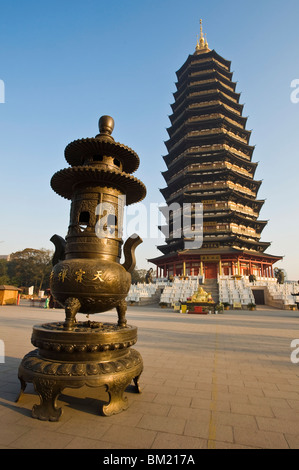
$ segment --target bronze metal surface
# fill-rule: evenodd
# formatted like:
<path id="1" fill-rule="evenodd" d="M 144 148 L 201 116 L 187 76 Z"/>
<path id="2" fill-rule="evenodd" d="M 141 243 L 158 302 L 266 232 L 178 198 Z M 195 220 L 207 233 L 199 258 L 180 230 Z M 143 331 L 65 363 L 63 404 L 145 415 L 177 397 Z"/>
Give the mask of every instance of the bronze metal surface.
<path id="1" fill-rule="evenodd" d="M 102 413 L 107 416 L 123 411 L 129 405 L 123 393 L 133 379 L 135 386 L 135 391 L 140 392 L 138 380 L 144 367 L 140 354 L 130 347 L 137 342 L 137 327 L 126 325 L 126 299 L 131 283 L 131 274 L 136 264 L 135 249 L 143 241 L 135 234 L 128 238 L 123 247 L 124 261 L 121 265 L 123 218 L 124 206 L 142 200 L 147 192 L 143 183 L 129 173 L 138 169 L 139 157 L 132 149 L 114 141 L 111 135 L 114 125 L 113 118 L 103 115 L 99 122 L 100 133 L 94 138 L 78 140 L 68 145 L 65 150 L 65 157 L 71 167 L 57 172 L 51 179 L 52 188 L 60 195 L 71 200 L 70 221 L 66 238 L 54 234 L 51 240 L 56 247 L 52 262 L 53 268 L 50 277 L 50 289 L 55 300 L 65 308 L 65 321 L 33 326 L 31 342 L 37 348 L 24 357 L 19 367 L 19 378 L 21 385 L 20 399 L 28 382 L 32 383 L 40 397 L 40 404 L 33 407 L 31 416 L 43 420 L 57 421 L 63 411 L 57 407 L 56 399 L 65 387 L 77 388 L 87 385 L 93 387 L 105 386 L 109 396 L 109 403 L 102 407 Z M 77 313 L 89 315 L 104 312 L 113 308 L 117 310 L 118 320 L 115 324 L 87 320 L 83 322 L 76 319 Z"/>
<path id="2" fill-rule="evenodd" d="M 113 308 L 117 309 L 119 326 L 125 326 L 126 298 L 131 282 L 130 272 L 134 269 L 134 250 L 142 240 L 135 233 L 129 241 L 130 249 L 124 250 L 125 258 L 124 265 L 120 264 L 122 241 L 122 222 L 124 206 L 142 200 L 147 192 L 143 183 L 125 171 L 135 171 L 139 164 L 139 158 L 133 150 L 114 141 L 111 135 L 114 125 L 113 118 L 104 115 L 99 121 L 100 134 L 93 138 L 78 140 L 68 145 L 65 151 L 65 157 L 72 166 L 58 172 L 52 177 L 51 186 L 59 195 L 72 200 L 68 232 L 65 241 L 60 237 L 53 241 L 60 255 L 54 255 L 53 261 L 54 265 L 50 280 L 51 291 L 55 299 L 66 308 L 65 328 L 70 330 L 74 327 L 77 313 L 91 314 L 103 312 Z M 106 220 L 106 225 L 101 222 Z"/>
<path id="3" fill-rule="evenodd" d="M 78 325 L 71 334 L 65 332 L 62 322 L 33 327 L 32 343 L 39 348 L 25 355 L 19 367 L 18 375 L 21 385 L 21 390 L 17 400 L 21 398 L 25 390 L 27 383 L 32 383 L 40 397 L 40 405 L 33 405 L 32 416 L 41 420 L 58 421 L 63 410 L 57 407 L 56 400 L 65 388 L 80 388 L 86 385 L 92 387 L 105 387 L 109 397 L 109 402 L 101 406 L 101 414 L 108 416 L 115 414 L 128 408 L 128 399 L 123 395 L 126 388 L 133 379 L 135 386 L 135 391 L 140 393 L 139 384 L 139 378 L 143 369 L 143 362 L 140 354 L 130 346 L 136 342 L 136 327 L 119 328 L 112 324 L 105 324 L 94 328 L 86 322 Z"/>

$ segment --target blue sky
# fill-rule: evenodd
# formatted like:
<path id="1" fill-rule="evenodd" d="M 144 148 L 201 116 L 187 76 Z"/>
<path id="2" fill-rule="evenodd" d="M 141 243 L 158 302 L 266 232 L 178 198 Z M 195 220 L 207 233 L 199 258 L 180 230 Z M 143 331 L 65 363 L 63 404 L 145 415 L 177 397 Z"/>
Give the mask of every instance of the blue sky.
<path id="1" fill-rule="evenodd" d="M 252 160 L 260 162 L 255 177 L 264 181 L 257 196 L 266 201 L 259 218 L 269 221 L 261 240 L 273 242 L 267 253 L 284 256 L 284 260 L 276 265 L 286 269 L 289 279 L 299 279 L 299 258 L 298 249 L 299 103 L 291 103 L 291 82 L 299 77 L 299 30 L 298 26 L 299 0 L 210 1 L 144 0 L 102 0 L 0 1 L 0 79 L 5 83 L 5 102 L 0 104 L 1 207 L 0 254 L 6 254 L 26 248 L 53 248 L 50 239 L 53 234 L 66 235 L 69 219 L 69 202 L 56 195 L 50 187 L 50 179 L 55 172 L 68 166 L 64 158 L 64 147 L 74 139 L 96 136 L 98 118 L 106 113 L 115 119 L 114 139 L 136 150 L 142 162 L 136 174 L 146 185 L 148 193 L 144 204 L 150 214 L 150 205 L 165 202 L 158 189 L 166 186 L 161 173 L 166 169 L 162 156 L 166 154 L 167 131 L 176 79 L 175 73 L 194 51 L 201 17 L 210 47 L 232 62 L 232 69 L 245 114 L 248 118 L 247 129 L 253 130 L 250 143 L 256 146 Z M 149 269 L 146 259 L 160 255 L 155 246 L 164 243 L 162 238 L 152 239 L 146 236 L 136 252 L 138 267 Z M 149 235 L 151 220 L 146 228 L 140 227 L 141 232 Z"/>

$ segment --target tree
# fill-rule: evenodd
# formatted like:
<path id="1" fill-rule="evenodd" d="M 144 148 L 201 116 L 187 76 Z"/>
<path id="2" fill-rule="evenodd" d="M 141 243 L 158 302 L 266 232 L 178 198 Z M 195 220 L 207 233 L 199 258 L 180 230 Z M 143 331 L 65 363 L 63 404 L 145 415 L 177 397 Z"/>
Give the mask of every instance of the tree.
<path id="1" fill-rule="evenodd" d="M 5 285 L 10 284 L 10 279 L 8 273 L 8 263 L 6 259 L 1 259 L 0 262 L 0 285 L 7 284 Z"/>
<path id="2" fill-rule="evenodd" d="M 275 268 L 274 272 L 276 279 L 277 277 L 277 282 L 280 284 L 284 284 L 285 280 L 285 273 L 283 269 Z"/>
<path id="3" fill-rule="evenodd" d="M 145 282 L 146 270 L 144 269 L 140 269 L 136 268 L 132 271 L 131 276 L 131 283 L 134 284 L 141 283 Z"/>
<path id="4" fill-rule="evenodd" d="M 41 249 L 39 250 L 31 248 L 27 248 L 25 249 L 11 254 L 8 264 L 8 274 L 12 283 L 19 287 L 29 287 L 33 284 L 36 291 L 49 287 L 49 278 L 52 267 L 52 251 L 45 249 Z"/>

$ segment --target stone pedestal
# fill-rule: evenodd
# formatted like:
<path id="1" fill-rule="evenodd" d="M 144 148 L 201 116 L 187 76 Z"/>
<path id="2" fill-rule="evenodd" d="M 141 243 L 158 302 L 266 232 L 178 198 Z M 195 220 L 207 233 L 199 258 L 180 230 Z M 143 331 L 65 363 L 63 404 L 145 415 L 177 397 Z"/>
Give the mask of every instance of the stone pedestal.
<path id="1" fill-rule="evenodd" d="M 37 348 L 25 355 L 19 367 L 18 376 L 21 383 L 21 390 L 17 402 L 21 397 L 28 383 L 33 383 L 34 387 L 40 398 L 40 404 L 33 406 L 32 416 L 41 420 L 58 421 L 63 410 L 57 407 L 56 400 L 65 388 L 79 388 L 85 385 L 92 387 L 105 386 L 109 396 L 109 403 L 101 407 L 101 413 L 106 416 L 122 412 L 128 407 L 128 400 L 123 395 L 127 386 L 134 380 L 136 392 L 140 393 L 138 381 L 143 369 L 143 362 L 140 354 L 130 347 L 137 342 L 137 328 L 129 325 L 122 327 L 114 324 L 93 322 L 77 322 L 72 331 L 66 331 L 63 323 L 50 323 L 33 326 L 31 342 Z"/>

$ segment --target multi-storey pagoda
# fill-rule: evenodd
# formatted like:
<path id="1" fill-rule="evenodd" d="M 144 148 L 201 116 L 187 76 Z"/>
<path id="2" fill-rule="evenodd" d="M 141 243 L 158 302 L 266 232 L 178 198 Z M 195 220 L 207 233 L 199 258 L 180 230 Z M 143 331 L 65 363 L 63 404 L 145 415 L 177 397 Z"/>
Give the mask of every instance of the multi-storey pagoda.
<path id="1" fill-rule="evenodd" d="M 158 247 L 164 255 L 149 261 L 157 265 L 157 276 L 186 275 L 201 275 L 213 279 L 219 275 L 247 275 L 254 274 L 258 276 L 273 277 L 273 264 L 283 258 L 264 253 L 271 243 L 261 241 L 261 234 L 268 221 L 259 220 L 259 213 L 265 201 L 256 197 L 262 181 L 254 180 L 257 164 L 252 161 L 254 146 L 249 145 L 251 132 L 245 129 L 247 118 L 242 116 L 243 106 L 240 102 L 240 94 L 236 92 L 236 83 L 232 81 L 231 62 L 223 58 L 214 50 L 210 50 L 207 41 L 203 35 L 201 23 L 200 34 L 194 54 L 190 55 L 177 73 L 176 89 L 172 106 L 171 125 L 168 129 L 169 140 L 165 142 L 168 152 L 164 159 L 167 169 L 162 174 L 168 186 L 160 191 L 165 199 L 167 206 L 161 209 L 163 213 L 168 213 L 167 224 L 159 228 L 166 236 L 166 244 Z M 200 248 L 186 248 L 186 242 L 192 240 L 197 229 L 191 216 L 190 234 L 182 229 L 178 237 L 176 217 L 183 219 L 182 212 L 183 206 L 189 203 L 194 212 L 197 203 L 203 203 L 203 241 Z M 180 212 L 168 210 L 176 206 L 180 207 Z"/>

